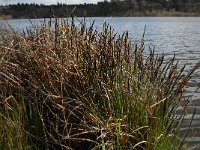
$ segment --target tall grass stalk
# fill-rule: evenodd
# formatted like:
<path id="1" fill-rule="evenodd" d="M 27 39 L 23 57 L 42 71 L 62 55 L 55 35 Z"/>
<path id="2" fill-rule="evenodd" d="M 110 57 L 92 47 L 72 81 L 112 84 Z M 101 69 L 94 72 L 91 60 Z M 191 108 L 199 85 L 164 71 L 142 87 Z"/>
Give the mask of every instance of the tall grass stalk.
<path id="1" fill-rule="evenodd" d="M 164 56 L 155 54 L 152 49 L 147 57 L 144 54 L 144 44 L 138 45 L 129 41 L 128 32 L 118 36 L 110 26 L 104 24 L 101 31 L 95 30 L 93 26 L 87 28 L 85 22 L 76 27 L 74 22 L 70 23 L 56 18 L 54 23 L 44 23 L 32 29 L 28 29 L 22 33 L 13 32 L 1 33 L 0 50 L 0 90 L 2 91 L 0 107 L 1 113 L 1 126 L 0 130 L 1 134 L 1 147 L 7 143 L 8 147 L 14 145 L 18 148 L 29 146 L 33 146 L 38 150 L 42 145 L 44 149 L 117 149 L 121 150 L 126 149 L 179 149 L 182 145 L 182 141 L 178 136 L 178 131 L 182 120 L 185 113 L 178 117 L 175 112 L 183 97 L 185 87 L 194 72 L 199 66 L 199 63 L 185 76 L 184 71 L 185 67 L 179 68 L 178 61 L 174 58 L 166 63 L 164 63 Z M 23 140 L 17 146 L 15 143 L 18 136 L 22 136 Z M 7 103 L 7 96 L 13 105 Z M 184 106 L 186 111 L 187 105 Z M 8 123 L 11 125 L 6 127 Z"/>

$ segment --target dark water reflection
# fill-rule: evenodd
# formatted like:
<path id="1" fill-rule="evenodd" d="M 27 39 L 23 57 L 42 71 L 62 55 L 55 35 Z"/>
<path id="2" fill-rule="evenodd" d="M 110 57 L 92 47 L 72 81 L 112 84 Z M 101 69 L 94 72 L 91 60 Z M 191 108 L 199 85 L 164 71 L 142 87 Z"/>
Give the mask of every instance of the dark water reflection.
<path id="1" fill-rule="evenodd" d="M 135 42 L 139 42 L 141 41 L 145 26 L 146 24 L 145 38 L 145 42 L 146 52 L 148 52 L 148 46 L 155 47 L 155 51 L 159 54 L 164 53 L 166 59 L 169 60 L 175 54 L 177 59 L 179 59 L 182 65 L 187 62 L 188 64 L 186 72 L 189 72 L 192 67 L 196 63 L 200 60 L 200 17 L 104 17 L 100 17 L 98 18 L 85 18 L 88 26 L 94 21 L 95 21 L 94 27 L 101 31 L 102 25 L 105 21 L 111 25 L 115 31 L 120 34 L 124 32 L 128 31 L 132 41 Z M 184 119 L 182 132 L 189 126 L 194 108 L 196 108 L 196 113 L 194 120 L 191 124 L 193 131 L 200 133 L 200 92 L 197 92 L 194 97 L 188 112 L 189 114 Z M 196 71 L 191 81 L 188 85 L 186 93 L 185 92 L 186 99 L 192 97 L 198 83 L 200 83 L 200 71 Z M 32 25 L 28 19 L 20 19 L 14 20 L 9 20 L 10 23 L 20 30 Z M 196 134 L 192 138 L 188 135 L 188 140 L 191 146 L 197 146 L 200 141 L 200 134 Z M 31 21 L 35 25 L 45 20 L 41 19 L 36 19 Z M 1 27 L 4 21 L 0 21 L 0 25 Z M 180 107 L 178 111 L 179 111 L 183 108 Z M 82 20 L 82 17 L 77 19 Z M 200 149 L 199 147 L 195 149 Z M 78 23 L 78 21 L 75 22 Z"/>

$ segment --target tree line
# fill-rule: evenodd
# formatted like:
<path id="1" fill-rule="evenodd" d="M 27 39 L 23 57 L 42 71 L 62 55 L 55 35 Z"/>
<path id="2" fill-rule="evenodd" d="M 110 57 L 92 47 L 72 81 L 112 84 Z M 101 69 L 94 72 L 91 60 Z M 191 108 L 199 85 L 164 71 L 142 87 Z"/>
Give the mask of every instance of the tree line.
<path id="1" fill-rule="evenodd" d="M 96 4 L 85 4 L 69 5 L 62 3 L 58 3 L 55 5 L 34 4 L 36 3 L 29 4 L 25 3 L 12 4 L 5 6 L 0 6 L 0 15 L 9 15 L 13 18 L 31 18 L 64 17 L 68 17 L 72 15 L 76 15 L 77 17 L 81 17 L 86 16 L 84 17 L 105 16 L 133 16 L 138 14 L 147 15 L 153 11 L 158 12 L 164 10 L 170 12 L 170 11 L 181 12 L 196 13 L 200 14 L 200 0 L 113 0 L 109 1 L 105 0 L 103 2 L 99 2 Z"/>

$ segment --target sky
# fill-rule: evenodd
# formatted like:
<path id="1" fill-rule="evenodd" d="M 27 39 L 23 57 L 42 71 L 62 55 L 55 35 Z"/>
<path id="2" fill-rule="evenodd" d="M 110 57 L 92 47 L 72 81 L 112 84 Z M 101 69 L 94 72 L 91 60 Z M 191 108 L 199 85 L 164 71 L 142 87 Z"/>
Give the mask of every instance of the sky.
<path id="1" fill-rule="evenodd" d="M 95 3 L 95 4 L 100 1 L 104 1 L 102 0 L 0 0 L 0 5 L 13 4 L 15 4 L 19 2 L 20 3 L 33 3 L 42 4 L 40 3 L 48 5 L 53 4 L 57 4 L 57 2 L 61 3 L 72 4 L 76 4 L 91 3 Z"/>

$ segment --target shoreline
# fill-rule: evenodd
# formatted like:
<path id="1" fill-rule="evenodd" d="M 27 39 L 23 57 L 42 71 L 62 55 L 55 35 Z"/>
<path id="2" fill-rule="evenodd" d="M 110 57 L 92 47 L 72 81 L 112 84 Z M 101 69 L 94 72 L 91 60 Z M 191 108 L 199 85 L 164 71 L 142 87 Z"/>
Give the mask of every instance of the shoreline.
<path id="1" fill-rule="evenodd" d="M 126 15 L 118 15 L 102 16 L 85 16 L 88 17 L 200 17 L 200 14 L 183 14 L 177 13 L 172 15 L 168 14 L 170 15 L 164 15 L 154 14 L 150 13 L 152 14 L 146 14 L 136 13 L 138 14 L 134 13 L 136 14 Z M 19 19 L 44 19 L 40 17 L 31 18 L 25 17 L 17 17 L 17 18 L 10 16 L 6 17 L 8 16 L 0 16 L 0 20 L 4 20 Z M 70 18 L 65 16 L 64 16 L 62 17 L 58 17 L 61 18 Z M 75 16 L 78 17 L 85 17 L 83 16 Z M 51 17 L 47 17 L 45 18 L 49 18 Z M 54 18 L 56 17 L 52 17 L 50 18 Z"/>
<path id="2" fill-rule="evenodd" d="M 184 12 L 170 11 L 163 10 L 159 11 L 153 11 L 149 12 L 151 11 L 141 12 L 126 12 L 126 13 L 122 15 L 118 14 L 112 16 L 115 17 L 113 16 L 122 17 L 200 17 L 200 13 L 190 12 Z"/>

